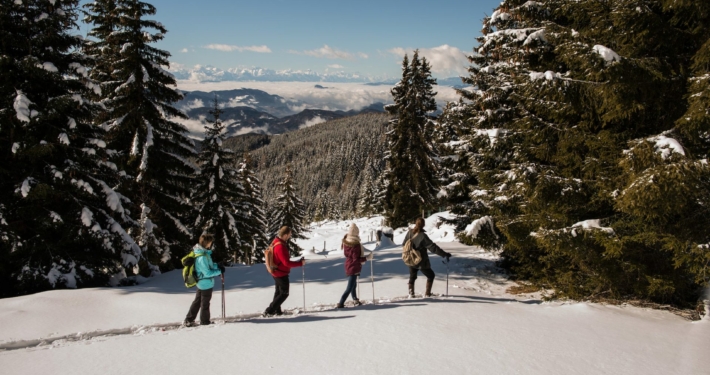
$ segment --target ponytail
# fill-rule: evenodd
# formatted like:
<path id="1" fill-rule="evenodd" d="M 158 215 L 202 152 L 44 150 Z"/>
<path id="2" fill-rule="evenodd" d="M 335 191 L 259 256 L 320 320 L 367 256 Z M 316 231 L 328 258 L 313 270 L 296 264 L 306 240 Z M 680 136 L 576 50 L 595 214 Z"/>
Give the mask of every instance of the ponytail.
<path id="1" fill-rule="evenodd" d="M 416 235 L 422 232 L 425 225 L 425 223 L 424 219 L 420 217 L 421 218 L 417 218 L 415 222 L 415 226 L 413 230 L 412 231 L 413 234 Z"/>

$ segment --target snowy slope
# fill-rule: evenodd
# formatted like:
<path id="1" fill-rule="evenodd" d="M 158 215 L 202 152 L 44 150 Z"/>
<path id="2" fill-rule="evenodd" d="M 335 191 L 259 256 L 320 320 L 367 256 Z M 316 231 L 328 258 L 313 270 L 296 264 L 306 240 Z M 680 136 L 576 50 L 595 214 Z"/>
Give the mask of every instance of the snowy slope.
<path id="1" fill-rule="evenodd" d="M 227 270 L 227 315 L 243 317 L 209 327 L 164 330 L 139 326 L 182 321 L 194 294 L 183 286 L 178 271 L 164 274 L 136 287 L 54 291 L 0 301 L 0 347 L 9 347 L 21 341 L 69 335 L 75 336 L 35 347 L 0 352 L 3 374 L 61 373 L 86 374 L 197 372 L 317 374 L 324 373 L 351 374 L 422 374 L 427 373 L 462 374 L 705 374 L 710 367 L 710 321 L 691 323 L 671 314 L 652 310 L 581 303 L 543 303 L 528 296 L 511 296 L 503 292 L 511 283 L 495 269 L 495 256 L 457 243 L 445 225 L 437 229 L 435 217 L 427 219 L 427 231 L 446 250 L 453 253 L 450 284 L 450 298 L 405 299 L 407 268 L 401 263 L 399 247 L 375 249 L 375 291 L 378 303 L 373 306 L 369 263 L 365 265 L 360 287 L 365 306 L 340 310 L 331 309 L 346 286 L 339 244 L 350 222 L 326 222 L 313 224 L 310 238 L 299 243 L 306 251 L 306 302 L 311 312 L 290 317 L 265 319 L 248 317 L 265 309 L 273 294 L 273 283 L 262 265 L 233 267 Z M 303 304 L 302 272 L 296 268 L 291 274 L 291 295 L 283 307 L 296 308 Z M 433 292 L 445 293 L 446 266 L 434 255 L 432 263 L 437 276 Z M 356 220 L 364 242 L 381 223 L 381 217 Z M 91 337 L 89 331 L 132 328 L 131 334 Z M 216 292 L 212 304 L 213 317 L 220 309 L 220 294 Z M 401 243 L 405 230 L 396 230 L 394 242 Z M 422 292 L 425 279 L 420 276 L 416 291 Z M 369 242 L 365 247 L 373 251 L 375 243 Z M 74 340 L 82 332 L 84 339 Z"/>

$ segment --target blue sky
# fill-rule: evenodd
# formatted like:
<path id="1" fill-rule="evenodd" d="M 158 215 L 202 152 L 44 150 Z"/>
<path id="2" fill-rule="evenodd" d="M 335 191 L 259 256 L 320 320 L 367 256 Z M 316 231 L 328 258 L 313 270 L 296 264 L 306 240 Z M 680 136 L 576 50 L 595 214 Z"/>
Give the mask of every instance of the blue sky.
<path id="1" fill-rule="evenodd" d="M 490 15 L 500 0 L 436 1 L 367 0 L 344 2 L 316 0 L 290 1 L 280 0 L 238 1 L 220 0 L 147 0 L 159 10 L 153 18 L 163 23 L 169 31 L 157 46 L 173 54 L 171 61 L 187 68 L 200 64 L 225 69 L 237 67 L 258 67 L 272 69 L 314 70 L 318 72 L 339 71 L 374 76 L 398 76 L 402 53 L 419 47 L 431 61 L 437 77 L 455 76 L 463 73 L 466 63 L 463 53 L 470 53 L 476 43 L 474 38 L 480 35 L 481 21 L 486 14 Z"/>

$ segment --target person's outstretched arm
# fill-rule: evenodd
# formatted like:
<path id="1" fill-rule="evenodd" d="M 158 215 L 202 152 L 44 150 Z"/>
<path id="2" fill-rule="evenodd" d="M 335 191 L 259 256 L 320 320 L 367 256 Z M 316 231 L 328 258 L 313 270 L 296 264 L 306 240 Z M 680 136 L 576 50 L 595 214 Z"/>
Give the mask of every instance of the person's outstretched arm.
<path id="1" fill-rule="evenodd" d="M 422 245 L 431 252 L 445 258 L 451 257 L 451 254 L 444 251 L 429 238 L 428 235 L 424 234 L 424 238 L 422 242 Z"/>

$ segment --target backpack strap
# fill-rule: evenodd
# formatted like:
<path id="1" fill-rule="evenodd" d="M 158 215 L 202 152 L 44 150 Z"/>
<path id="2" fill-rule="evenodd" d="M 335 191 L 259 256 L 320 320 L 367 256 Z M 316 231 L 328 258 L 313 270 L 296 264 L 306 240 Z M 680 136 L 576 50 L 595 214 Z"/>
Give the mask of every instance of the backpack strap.
<path id="1" fill-rule="evenodd" d="M 420 232 L 416 234 L 412 234 L 412 231 L 409 232 L 410 236 L 409 241 L 413 242 L 412 243 L 412 248 L 413 248 L 418 251 L 420 251 L 415 247 L 414 242 L 415 238 L 418 238 L 420 234 L 423 234 Z"/>
<path id="2" fill-rule="evenodd" d="M 193 267 L 196 277 L 196 281 L 198 281 L 204 279 L 199 277 L 199 273 L 197 271 L 197 266 L 196 261 L 197 263 L 197 258 L 205 256 L 205 254 L 194 254 L 194 251 L 193 253 L 195 260 L 195 262 L 192 267 Z"/>

